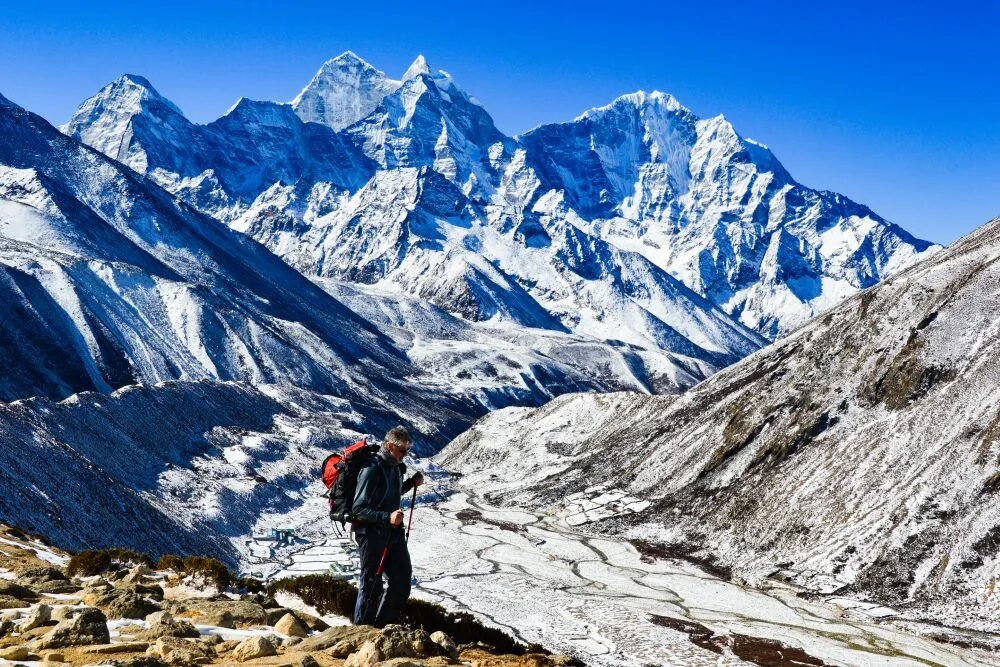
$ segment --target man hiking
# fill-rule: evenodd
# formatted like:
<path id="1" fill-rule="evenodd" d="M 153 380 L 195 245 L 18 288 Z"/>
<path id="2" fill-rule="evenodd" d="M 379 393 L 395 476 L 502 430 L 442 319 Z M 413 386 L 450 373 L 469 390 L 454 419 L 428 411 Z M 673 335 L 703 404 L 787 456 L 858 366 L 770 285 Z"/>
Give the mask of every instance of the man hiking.
<path id="1" fill-rule="evenodd" d="M 397 425 L 388 432 L 379 451 L 359 475 L 351 513 L 355 522 L 354 530 L 359 549 L 360 563 L 360 575 L 354 623 L 382 627 L 396 621 L 410 593 L 412 569 L 403 526 L 404 516 L 401 507 L 402 496 L 424 481 L 420 472 L 403 482 L 406 466 L 402 463 L 413 442 L 406 428 Z M 383 596 L 382 573 L 387 577 L 387 588 Z"/>

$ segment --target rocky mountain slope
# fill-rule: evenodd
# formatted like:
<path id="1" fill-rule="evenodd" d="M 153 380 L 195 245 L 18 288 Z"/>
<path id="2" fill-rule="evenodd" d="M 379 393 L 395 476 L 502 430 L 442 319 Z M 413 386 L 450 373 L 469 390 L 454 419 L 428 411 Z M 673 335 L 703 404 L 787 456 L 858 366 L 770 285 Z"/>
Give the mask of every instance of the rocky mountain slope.
<path id="1" fill-rule="evenodd" d="M 264 243 L 304 273 L 401 290 L 471 321 L 576 333 L 599 340 L 618 340 L 675 357 L 698 379 L 758 348 L 764 339 L 740 325 L 641 256 L 616 248 L 555 215 L 523 210 L 537 197 L 534 177 L 512 140 L 499 133 L 486 111 L 456 86 L 449 76 L 416 65 L 367 116 L 338 133 L 323 124 L 299 121 L 292 106 L 242 101 L 227 116 L 206 126 L 191 125 L 139 77 L 123 77 L 89 100 L 63 130 L 153 178 L 185 200 Z M 308 160 L 300 152 L 280 152 L 289 144 L 256 139 L 263 127 L 278 135 L 322 135 L 326 140 Z M 333 93 L 341 89 L 330 80 L 332 70 L 365 71 L 365 82 L 376 75 L 354 58 L 344 57 L 328 63 L 306 91 Z M 184 126 L 188 140 L 162 140 L 157 133 L 127 129 Z M 193 158 L 171 167 L 182 145 L 204 145 Z M 509 201 L 501 211 L 489 203 L 494 194 Z M 154 115 L 154 107 L 171 110 L 168 121 Z M 229 153 L 248 158 L 244 164 L 225 159 Z M 339 175 L 326 173 L 338 162 L 346 165 Z M 275 166 L 301 166 L 300 172 L 274 170 Z M 257 118 L 278 116 L 285 125 Z M 238 131 L 241 122 L 254 131 Z"/>
<path id="2" fill-rule="evenodd" d="M 570 523 L 620 533 L 671 553 L 713 561 L 753 581 L 772 574 L 817 590 L 866 596 L 914 614 L 991 629 L 1000 603 L 995 590 L 1000 525 L 998 434 L 998 326 L 1000 218 L 930 258 L 851 299 L 791 335 L 718 374 L 679 397 L 647 397 L 631 394 L 564 396 L 537 410 L 513 409 L 493 413 L 447 447 L 437 460 L 464 475 L 462 483 L 498 501 L 521 503 L 560 511 Z"/>
<path id="3" fill-rule="evenodd" d="M 0 126 L 7 140 L 0 150 L 0 295 L 8 311 L 0 342 L 12 372 L 0 376 L 0 398 L 11 400 L 37 395 L 59 399 L 82 390 L 110 391 L 134 383 L 205 379 L 293 385 L 355 401 L 365 415 L 405 415 L 438 446 L 480 413 L 514 403 L 539 403 L 566 391 L 631 389 L 675 393 L 758 346 L 758 339 L 716 312 L 704 316 L 723 332 L 705 351 L 683 340 L 668 351 L 652 345 L 614 344 L 555 325 L 523 331 L 463 320 L 425 303 L 415 306 L 401 296 L 337 287 L 329 280 L 323 290 L 258 244 L 177 200 L 152 182 L 63 135 L 36 116 L 5 100 L 0 105 Z M 333 293 L 351 296 L 348 308 Z M 698 298 L 685 292 L 680 300 Z"/>
<path id="4" fill-rule="evenodd" d="M 572 312 L 593 310 L 603 336 L 635 328 L 649 345 L 664 338 L 646 322 L 677 305 L 669 299 L 651 307 L 634 297 L 674 278 L 768 339 L 778 337 L 849 295 L 878 282 L 933 247 L 838 194 L 812 190 L 796 182 L 766 147 L 738 135 L 722 116 L 701 120 L 665 93 L 626 95 L 569 123 L 542 126 L 520 137 L 507 137 L 496 128 L 487 111 L 444 71 L 433 71 L 421 57 L 396 81 L 349 52 L 326 63 L 291 105 L 242 100 L 225 117 L 206 126 L 192 125 L 141 77 L 124 77 L 85 102 L 62 130 L 149 176 L 198 208 L 248 233 L 306 273 L 374 284 L 385 282 L 465 317 L 535 322 L 543 309 L 564 327 L 578 331 Z M 521 259 L 551 249 L 547 263 L 566 279 L 555 284 L 535 285 L 533 261 L 520 273 Z M 484 257 L 509 285 L 483 285 L 469 255 Z M 576 296 L 578 277 L 608 283 L 606 294 Z M 615 284 L 619 267 L 636 264 L 633 252 L 651 264 Z M 517 303 L 497 308 L 498 292 Z M 422 271 L 399 269 L 409 259 Z"/>

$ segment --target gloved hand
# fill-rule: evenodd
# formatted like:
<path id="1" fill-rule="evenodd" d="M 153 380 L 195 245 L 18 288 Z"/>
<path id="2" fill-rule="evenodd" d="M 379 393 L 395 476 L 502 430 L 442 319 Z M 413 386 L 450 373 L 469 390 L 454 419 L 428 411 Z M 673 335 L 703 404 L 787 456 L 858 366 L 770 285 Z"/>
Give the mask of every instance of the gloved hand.
<path id="1" fill-rule="evenodd" d="M 421 472 L 417 472 L 411 477 L 412 485 L 413 487 L 417 487 L 424 483 L 424 478 Z"/>

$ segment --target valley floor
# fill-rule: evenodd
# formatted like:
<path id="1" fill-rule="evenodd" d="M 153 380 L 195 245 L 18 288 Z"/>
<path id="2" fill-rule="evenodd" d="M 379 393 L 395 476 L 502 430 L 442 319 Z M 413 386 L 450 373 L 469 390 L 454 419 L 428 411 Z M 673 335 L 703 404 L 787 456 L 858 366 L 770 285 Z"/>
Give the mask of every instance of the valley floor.
<path id="1" fill-rule="evenodd" d="M 897 667 L 922 665 L 973 666 L 1000 665 L 1000 658 L 981 651 L 936 642 L 877 621 L 876 616 L 798 597 L 796 589 L 781 586 L 759 591 L 717 578 L 690 564 L 640 555 L 627 541 L 585 534 L 552 517 L 491 507 L 462 491 L 449 492 L 447 476 L 436 474 L 437 480 L 418 502 L 411 543 L 418 597 L 440 602 L 452 610 L 467 610 L 527 641 L 579 657 L 589 665 L 613 666 L 660 665 L 835 665 Z M 293 516 L 267 518 L 296 530 L 296 541 L 290 546 L 260 552 L 260 543 L 247 546 L 248 569 L 269 576 L 328 571 L 329 565 L 351 572 L 351 545 L 333 536 L 322 499 L 311 499 Z"/>

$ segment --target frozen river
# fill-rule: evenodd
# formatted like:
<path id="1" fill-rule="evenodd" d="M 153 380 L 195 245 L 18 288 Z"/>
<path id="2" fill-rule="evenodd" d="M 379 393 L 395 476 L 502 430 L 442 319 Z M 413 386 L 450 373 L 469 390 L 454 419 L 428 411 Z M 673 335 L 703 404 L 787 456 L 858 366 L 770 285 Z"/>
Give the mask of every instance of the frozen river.
<path id="1" fill-rule="evenodd" d="M 1000 659 L 983 652 L 935 642 L 863 616 L 855 616 L 836 605 L 799 599 L 792 588 L 752 589 L 729 582 L 682 562 L 644 557 L 627 541 L 589 535 L 554 518 L 521 511 L 489 507 L 463 493 L 455 493 L 432 504 L 418 504 L 410 546 L 417 580 L 413 595 L 443 603 L 448 609 L 469 611 L 527 641 L 578 656 L 589 665 L 633 667 L 641 665 L 833 665 L 894 667 L 943 665 L 949 667 L 1000 665 Z M 301 540 L 252 566 L 268 575 L 327 571 L 331 562 L 351 568 L 350 552 L 346 542 L 332 537 L 322 503 L 311 501 L 293 524 Z"/>

